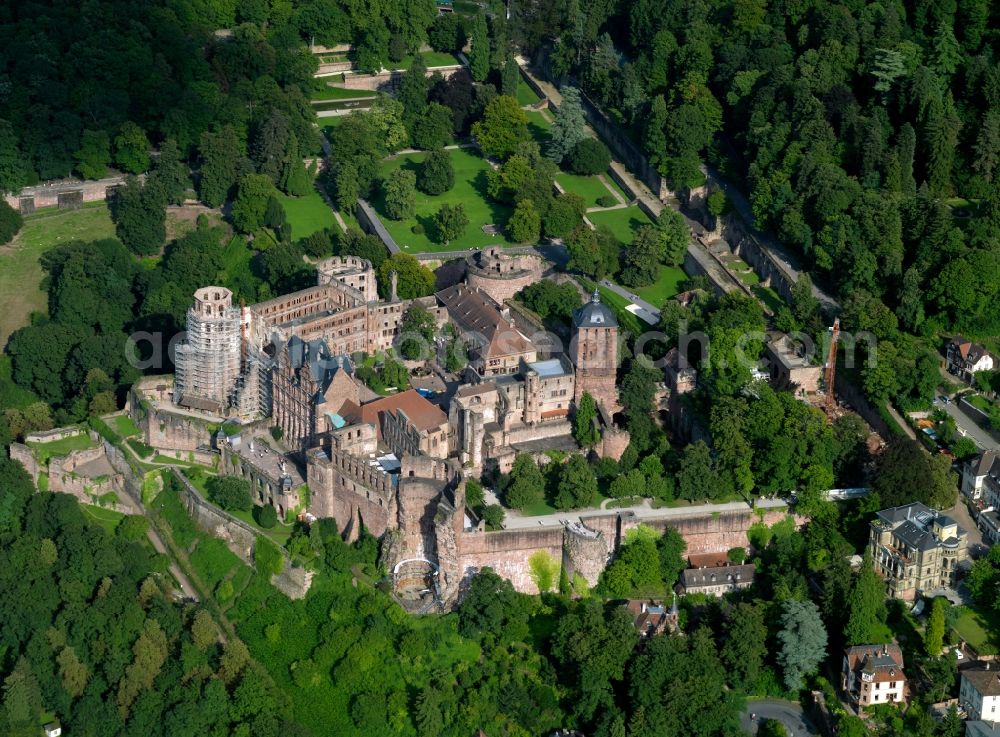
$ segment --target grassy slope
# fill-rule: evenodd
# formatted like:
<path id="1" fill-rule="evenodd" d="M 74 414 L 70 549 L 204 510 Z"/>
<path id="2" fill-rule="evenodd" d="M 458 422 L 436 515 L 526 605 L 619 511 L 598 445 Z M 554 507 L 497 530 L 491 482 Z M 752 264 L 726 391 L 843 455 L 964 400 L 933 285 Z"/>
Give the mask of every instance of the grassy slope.
<path id="1" fill-rule="evenodd" d="M 39 263 L 39 256 L 57 245 L 77 240 L 90 241 L 114 236 L 114 228 L 104 203 L 96 203 L 77 210 L 61 210 L 48 208 L 26 218 L 24 226 L 12 243 L 0 248 L 0 346 L 4 345 L 12 332 L 28 323 L 28 319 L 32 311 L 46 311 L 46 294 L 39 288 L 44 274 Z"/>
<path id="2" fill-rule="evenodd" d="M 324 229 L 336 227 L 332 210 L 323 199 L 318 192 L 314 191 L 303 197 L 291 197 L 282 193 L 278 193 L 278 198 L 284 207 L 288 221 L 292 227 L 292 239 L 297 240 Z"/>
<path id="3" fill-rule="evenodd" d="M 577 193 L 584 198 L 587 207 L 597 207 L 599 197 L 611 197 L 612 193 L 597 176 L 584 176 L 562 172 L 556 176 L 556 182 L 566 190 Z"/>
<path id="4" fill-rule="evenodd" d="M 680 292 L 679 283 L 688 277 L 682 269 L 668 266 L 661 266 L 657 281 L 648 286 L 640 288 L 634 290 L 641 298 L 659 308 L 668 300 Z"/>
<path id="5" fill-rule="evenodd" d="M 541 99 L 523 78 L 519 78 L 516 93 L 516 98 L 519 104 L 523 106 L 536 104 Z"/>
<path id="6" fill-rule="evenodd" d="M 600 212 L 588 213 L 587 217 L 598 227 L 605 225 L 609 227 L 617 239 L 626 245 L 631 242 L 635 231 L 643 225 L 651 224 L 650 220 L 640 208 L 636 206 L 625 208 Z"/>
<path id="7" fill-rule="evenodd" d="M 380 193 L 374 200 L 373 204 L 384 224 L 403 251 L 412 253 L 427 252 L 442 252 L 486 247 L 505 243 L 503 236 L 491 236 L 483 233 L 482 226 L 491 223 L 501 227 L 505 224 L 511 212 L 510 208 L 490 201 L 486 191 L 486 172 L 490 167 L 477 151 L 470 149 L 450 150 L 455 173 L 455 185 L 450 191 L 438 196 L 429 196 L 417 191 L 415 218 L 395 222 L 385 215 L 384 201 Z M 442 204 L 463 204 L 470 222 L 462 236 L 447 245 L 432 242 L 428 236 L 434 232 L 432 218 Z M 382 174 L 404 167 L 416 173 L 426 154 L 418 153 L 401 156 L 381 163 Z M 424 234 L 413 234 L 410 229 L 419 222 L 424 228 Z"/>

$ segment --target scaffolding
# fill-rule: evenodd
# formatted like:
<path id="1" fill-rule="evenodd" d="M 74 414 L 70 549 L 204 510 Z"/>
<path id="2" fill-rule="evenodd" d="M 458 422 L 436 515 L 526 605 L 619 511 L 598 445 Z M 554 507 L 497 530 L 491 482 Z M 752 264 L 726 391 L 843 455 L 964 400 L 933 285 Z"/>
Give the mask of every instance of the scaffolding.
<path id="1" fill-rule="evenodd" d="M 175 351 L 175 402 L 180 405 L 224 414 L 228 408 L 232 393 L 241 373 L 241 352 L 242 318 L 240 309 L 232 307 L 232 295 L 229 290 L 219 287 L 206 287 L 196 292 L 193 306 L 188 310 L 186 339 Z"/>

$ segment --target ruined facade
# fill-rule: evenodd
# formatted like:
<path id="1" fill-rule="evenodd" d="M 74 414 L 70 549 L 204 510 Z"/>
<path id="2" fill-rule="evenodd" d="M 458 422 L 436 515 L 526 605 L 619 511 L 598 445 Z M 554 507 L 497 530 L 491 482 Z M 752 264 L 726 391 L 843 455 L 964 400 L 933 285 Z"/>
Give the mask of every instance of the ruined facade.
<path id="1" fill-rule="evenodd" d="M 463 465 L 479 468 L 488 460 L 496 460 L 502 469 L 509 464 L 502 460 L 515 454 L 519 445 L 558 438 L 567 439 L 572 430 L 569 418 L 575 382 L 573 368 L 560 356 L 546 361 L 522 362 L 516 375 L 499 376 L 487 381 L 460 387 L 451 403 L 449 418 L 455 433 L 457 454 Z"/>
<path id="2" fill-rule="evenodd" d="M 353 376 L 353 366 L 348 355 L 332 356 L 323 340 L 304 341 L 293 335 L 276 359 L 272 379 L 272 415 L 274 424 L 282 429 L 284 445 L 296 451 L 303 451 L 317 444 L 319 435 L 338 423 L 337 416 L 342 412 L 345 405 L 356 406 L 360 403 L 361 388 Z"/>
<path id="3" fill-rule="evenodd" d="M 507 254 L 502 247 L 490 247 L 474 253 L 466 258 L 466 285 L 473 290 L 478 290 L 486 294 L 498 304 L 502 304 L 526 287 L 541 280 L 544 270 L 544 262 L 540 257 L 532 254 Z"/>

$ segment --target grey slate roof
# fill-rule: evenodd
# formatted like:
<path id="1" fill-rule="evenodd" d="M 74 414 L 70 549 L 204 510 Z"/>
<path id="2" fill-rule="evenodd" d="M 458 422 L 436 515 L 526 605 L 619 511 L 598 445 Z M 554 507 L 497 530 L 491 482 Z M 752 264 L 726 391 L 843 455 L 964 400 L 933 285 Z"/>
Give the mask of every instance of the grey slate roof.
<path id="1" fill-rule="evenodd" d="M 692 569 L 686 569 L 681 572 L 681 584 L 687 589 L 711 586 L 753 582 L 756 567 L 752 564 L 739 565 Z"/>
<path id="2" fill-rule="evenodd" d="M 596 288 L 590 301 L 573 313 L 573 325 L 578 328 L 618 327 L 618 324 L 613 312 L 610 308 L 600 302 L 600 297 Z"/>
<path id="3" fill-rule="evenodd" d="M 993 669 L 978 668 L 962 671 L 962 678 L 968 681 L 975 690 L 984 696 L 1000 696 L 1000 671 Z"/>

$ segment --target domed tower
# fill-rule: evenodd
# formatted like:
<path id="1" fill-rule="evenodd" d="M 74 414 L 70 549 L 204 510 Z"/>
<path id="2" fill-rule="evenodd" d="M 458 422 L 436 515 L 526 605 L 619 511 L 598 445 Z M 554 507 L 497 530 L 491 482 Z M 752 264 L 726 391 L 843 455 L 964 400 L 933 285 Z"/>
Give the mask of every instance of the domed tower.
<path id="1" fill-rule="evenodd" d="M 574 400 L 578 404 L 584 392 L 590 393 L 599 404 L 603 404 L 611 412 L 618 408 L 616 384 L 618 336 L 618 324 L 612 309 L 601 303 L 599 294 L 596 288 L 590 301 L 573 313 L 573 336 L 570 346 L 570 356 L 576 370 Z"/>

